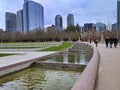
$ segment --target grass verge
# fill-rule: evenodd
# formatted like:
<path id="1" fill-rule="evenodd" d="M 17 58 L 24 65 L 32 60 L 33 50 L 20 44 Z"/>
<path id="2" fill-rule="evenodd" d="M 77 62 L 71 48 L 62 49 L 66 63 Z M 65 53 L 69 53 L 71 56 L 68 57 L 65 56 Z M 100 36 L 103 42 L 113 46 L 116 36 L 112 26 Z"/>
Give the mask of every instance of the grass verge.
<path id="1" fill-rule="evenodd" d="M 0 57 L 8 56 L 13 55 L 15 54 L 0 54 Z"/>
<path id="2" fill-rule="evenodd" d="M 57 46 L 55 46 L 41 50 L 42 51 L 58 51 L 63 50 L 70 47 L 72 44 L 73 43 L 67 42 L 63 42 L 61 45 Z"/>

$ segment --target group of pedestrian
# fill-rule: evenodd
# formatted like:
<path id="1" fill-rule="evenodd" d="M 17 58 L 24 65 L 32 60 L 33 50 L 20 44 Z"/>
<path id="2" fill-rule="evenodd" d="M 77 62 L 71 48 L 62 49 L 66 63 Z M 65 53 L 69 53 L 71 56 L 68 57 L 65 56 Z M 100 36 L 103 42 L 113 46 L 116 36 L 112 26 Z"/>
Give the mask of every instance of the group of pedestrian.
<path id="1" fill-rule="evenodd" d="M 110 46 L 111 49 L 112 47 L 113 43 L 115 48 L 116 48 L 118 43 L 118 41 L 117 37 L 109 37 L 111 38 L 107 38 L 106 37 L 105 42 L 107 49 L 109 44 Z"/>

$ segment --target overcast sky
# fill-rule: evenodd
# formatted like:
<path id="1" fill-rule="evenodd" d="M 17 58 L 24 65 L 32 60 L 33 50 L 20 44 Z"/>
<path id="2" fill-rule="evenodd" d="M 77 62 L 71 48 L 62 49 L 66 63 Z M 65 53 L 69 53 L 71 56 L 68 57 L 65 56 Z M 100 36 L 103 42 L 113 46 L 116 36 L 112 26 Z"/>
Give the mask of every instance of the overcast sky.
<path id="1" fill-rule="evenodd" d="M 91 23 L 102 22 L 106 24 L 111 23 L 117 22 L 116 21 L 116 16 L 117 0 L 32 0 L 38 2 L 42 5 L 43 5 L 44 9 L 44 14 L 45 26 L 47 26 L 51 25 L 55 23 L 55 19 L 54 21 L 55 16 L 59 14 L 60 15 L 63 17 L 63 23 L 65 27 L 66 25 L 66 19 L 67 15 L 71 13 L 72 14 L 74 15 L 75 23 L 79 23 L 80 27 L 81 26 L 85 23 Z M 3 28 L 4 30 L 5 24 L 5 12 L 10 12 L 17 13 L 15 12 L 23 8 L 23 6 L 24 0 L 0 0 L 0 28 Z"/>

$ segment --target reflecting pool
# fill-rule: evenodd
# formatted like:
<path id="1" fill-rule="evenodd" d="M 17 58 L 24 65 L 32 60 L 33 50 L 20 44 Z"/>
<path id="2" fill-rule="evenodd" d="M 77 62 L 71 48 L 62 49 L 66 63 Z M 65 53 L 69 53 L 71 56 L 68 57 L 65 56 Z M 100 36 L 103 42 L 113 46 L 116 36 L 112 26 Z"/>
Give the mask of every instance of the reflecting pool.
<path id="1" fill-rule="evenodd" d="M 12 74 L 4 77 L 0 78 L 0 90 L 70 90 L 71 88 L 72 87 L 79 77 L 81 73 L 82 72 L 72 71 L 59 70 L 53 69 L 55 70 L 51 69 L 43 69 L 45 68 L 31 67 L 33 68 L 29 68 L 21 71 L 17 73 Z"/>
<path id="2" fill-rule="evenodd" d="M 78 51 L 74 52 L 69 52 L 71 51 L 67 52 L 64 52 L 51 58 L 44 60 L 46 62 L 59 62 L 68 63 L 81 64 L 88 64 L 88 63 L 90 60 L 92 56 L 92 53 L 84 52 L 76 52 Z"/>

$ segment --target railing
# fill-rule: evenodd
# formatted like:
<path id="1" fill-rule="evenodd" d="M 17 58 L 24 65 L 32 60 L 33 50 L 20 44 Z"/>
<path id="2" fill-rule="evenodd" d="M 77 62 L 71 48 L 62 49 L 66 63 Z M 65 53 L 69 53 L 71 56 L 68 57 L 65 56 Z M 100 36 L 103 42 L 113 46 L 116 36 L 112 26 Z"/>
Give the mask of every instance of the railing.
<path id="1" fill-rule="evenodd" d="M 91 46 L 93 47 L 93 55 L 88 65 L 87 66 L 78 80 L 72 88 L 71 90 L 94 90 L 95 83 L 98 69 L 99 63 L 99 54 L 96 47 L 95 46 Z"/>

